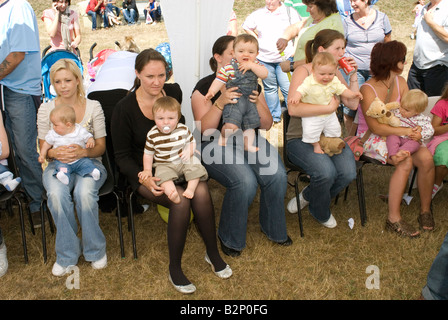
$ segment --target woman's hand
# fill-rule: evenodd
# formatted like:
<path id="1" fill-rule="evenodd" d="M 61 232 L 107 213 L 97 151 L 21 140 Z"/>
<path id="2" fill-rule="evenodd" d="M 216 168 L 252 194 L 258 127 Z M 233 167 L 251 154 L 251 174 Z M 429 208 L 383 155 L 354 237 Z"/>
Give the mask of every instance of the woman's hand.
<path id="1" fill-rule="evenodd" d="M 259 92 L 257 90 L 253 90 L 251 95 L 249 95 L 249 101 L 256 104 L 258 102 Z"/>
<path id="2" fill-rule="evenodd" d="M 277 49 L 279 52 L 280 53 L 284 51 L 288 44 L 288 40 L 287 40 L 283 38 L 279 38 L 276 44 L 277 48 Z"/>
<path id="3" fill-rule="evenodd" d="M 237 88 L 239 87 L 234 87 L 230 88 L 227 88 L 222 90 L 221 93 L 221 97 L 219 98 L 223 105 L 229 104 L 229 103 L 233 104 L 237 103 L 237 99 L 238 99 L 243 95 L 235 90 L 239 89 Z"/>
<path id="4" fill-rule="evenodd" d="M 354 58 L 350 56 L 346 56 L 345 58 L 348 64 L 354 68 L 356 72 L 358 70 L 358 66 Z"/>
<path id="5" fill-rule="evenodd" d="M 160 181 L 160 178 L 152 176 L 142 180 L 143 179 L 139 179 L 139 183 L 146 187 L 149 190 L 156 196 L 161 196 L 164 192 L 164 188 L 157 185 L 156 182 L 156 181 Z"/>
<path id="6" fill-rule="evenodd" d="M 64 163 L 69 163 L 79 159 L 85 157 L 86 155 L 85 149 L 81 147 L 82 146 L 75 144 L 74 144 L 67 146 L 63 146 L 56 148 L 52 149 L 51 156 L 51 157 Z"/>

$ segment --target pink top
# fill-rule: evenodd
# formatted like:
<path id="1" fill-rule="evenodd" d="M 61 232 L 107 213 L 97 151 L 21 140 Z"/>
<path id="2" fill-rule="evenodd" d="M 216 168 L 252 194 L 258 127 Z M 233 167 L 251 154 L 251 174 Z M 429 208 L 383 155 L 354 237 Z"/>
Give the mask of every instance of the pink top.
<path id="1" fill-rule="evenodd" d="M 358 130 L 359 132 L 363 132 L 367 131 L 368 127 L 363 114 L 362 111 L 360 112 L 358 112 Z M 396 85 L 398 89 L 398 94 L 399 94 L 396 100 L 398 102 L 402 101 L 401 100 L 401 97 L 399 85 L 398 77 L 396 77 Z M 378 97 L 378 95 L 376 91 L 373 86 L 368 83 L 364 83 L 363 85 L 367 85 L 367 86 L 371 87 L 374 92 L 376 97 Z"/>
<path id="2" fill-rule="evenodd" d="M 65 49 L 62 39 L 60 23 L 61 24 L 59 21 L 58 30 L 55 36 L 50 39 L 51 49 L 48 51 L 53 51 L 57 49 Z M 71 41 L 73 41 L 75 37 L 74 30 L 74 26 L 76 22 L 79 26 L 79 17 L 77 12 L 72 10 L 70 10 L 70 22 L 69 29 L 70 31 Z M 45 9 L 42 15 L 42 20 L 43 22 L 45 18 L 51 19 L 49 20 L 53 21 L 55 17 L 55 11 L 52 9 Z"/>

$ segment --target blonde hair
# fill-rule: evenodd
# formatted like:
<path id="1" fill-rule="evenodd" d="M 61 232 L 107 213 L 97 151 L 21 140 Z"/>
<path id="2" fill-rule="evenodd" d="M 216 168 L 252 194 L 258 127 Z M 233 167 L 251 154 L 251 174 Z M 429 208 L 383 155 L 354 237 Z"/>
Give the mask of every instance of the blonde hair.
<path id="1" fill-rule="evenodd" d="M 178 119 L 180 119 L 182 115 L 181 112 L 181 106 L 179 102 L 175 99 L 172 97 L 167 96 L 157 99 L 155 102 L 152 109 L 154 115 L 157 111 L 173 111 L 178 113 Z"/>
<path id="2" fill-rule="evenodd" d="M 61 59 L 54 63 L 50 70 L 50 80 L 52 85 L 54 86 L 54 81 L 55 75 L 58 71 L 63 70 L 67 70 L 71 72 L 75 77 L 78 81 L 77 90 L 77 97 L 78 101 L 84 104 L 86 99 L 85 96 L 86 96 L 83 84 L 83 81 L 81 71 L 78 66 L 73 60 L 69 59 Z"/>
<path id="3" fill-rule="evenodd" d="M 428 97 L 424 92 L 419 89 L 413 89 L 406 92 L 401 100 L 401 105 L 407 107 L 405 108 L 410 109 L 414 111 L 419 114 L 425 111 L 425 110 L 428 105 Z"/>
<path id="4" fill-rule="evenodd" d="M 336 69 L 338 64 L 336 61 L 333 55 L 327 52 L 318 52 L 314 57 L 312 61 L 312 67 L 314 70 L 317 66 L 328 65 L 333 65 Z"/>
<path id="5" fill-rule="evenodd" d="M 76 114 L 74 109 L 69 105 L 62 105 L 55 107 L 50 113 L 50 119 L 55 118 L 65 124 L 68 123 L 75 124 L 76 122 Z"/>

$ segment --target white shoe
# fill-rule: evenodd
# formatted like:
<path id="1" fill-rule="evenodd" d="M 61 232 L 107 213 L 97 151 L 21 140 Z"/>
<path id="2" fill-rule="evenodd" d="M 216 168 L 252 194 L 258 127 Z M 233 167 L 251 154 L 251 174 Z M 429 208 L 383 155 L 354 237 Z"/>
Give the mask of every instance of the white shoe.
<path id="1" fill-rule="evenodd" d="M 8 269 L 7 251 L 6 246 L 3 242 L 0 246 L 0 277 L 4 276 L 6 273 Z"/>
<path id="2" fill-rule="evenodd" d="M 232 270 L 229 265 L 226 265 L 226 266 L 223 270 L 219 271 L 215 271 L 215 269 L 209 258 L 207 254 L 205 256 L 205 261 L 211 265 L 212 270 L 216 276 L 217 276 L 222 279 L 227 279 L 231 277 L 233 273 Z"/>
<path id="3" fill-rule="evenodd" d="M 195 292 L 196 291 L 196 287 L 191 283 L 187 285 L 176 285 L 172 280 L 171 275 L 169 275 L 169 280 L 172 285 L 173 285 L 176 290 L 184 294 L 191 294 Z"/>
<path id="4" fill-rule="evenodd" d="M 287 206 L 287 210 L 291 213 L 297 213 L 298 211 L 296 197 L 294 197 L 288 202 Z M 300 208 L 301 210 L 305 208 L 309 203 L 309 201 L 305 200 L 303 196 L 303 190 L 299 195 Z"/>
<path id="5" fill-rule="evenodd" d="M 55 276 L 60 277 L 68 273 L 69 273 L 70 268 L 74 266 L 63 267 L 61 266 L 56 262 L 55 262 L 52 269 L 52 274 Z"/>
<path id="6" fill-rule="evenodd" d="M 440 186 L 439 186 L 435 184 L 434 183 L 432 194 L 432 199 L 434 198 L 436 194 L 440 191 L 443 186 L 443 181 Z"/>
<path id="7" fill-rule="evenodd" d="M 332 214 L 331 214 L 329 219 L 328 220 L 328 221 L 322 223 L 320 223 L 324 226 L 328 228 L 334 228 L 338 225 L 337 224 L 336 220 Z"/>
<path id="8" fill-rule="evenodd" d="M 91 263 L 92 268 L 97 270 L 105 268 L 107 265 L 107 256 L 106 254 L 99 260 L 95 261 Z"/>

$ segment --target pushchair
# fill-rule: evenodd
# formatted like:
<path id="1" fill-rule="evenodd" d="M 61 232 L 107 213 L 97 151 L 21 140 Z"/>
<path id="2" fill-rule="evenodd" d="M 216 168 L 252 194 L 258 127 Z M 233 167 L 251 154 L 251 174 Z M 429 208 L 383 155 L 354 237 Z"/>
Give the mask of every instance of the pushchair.
<path id="1" fill-rule="evenodd" d="M 88 63 L 87 64 L 87 71 L 90 77 L 90 81 L 95 81 L 95 76 L 99 69 L 104 63 L 107 58 L 113 53 L 117 51 L 118 50 L 112 49 L 104 49 L 99 52 L 94 56 L 93 55 L 93 51 L 97 44 L 97 42 L 93 43 L 89 51 L 90 55 L 90 58 Z M 120 45 L 116 40 L 115 43 L 119 48 L 121 46 Z"/>
<path id="2" fill-rule="evenodd" d="M 77 64 L 81 71 L 81 74 L 83 74 L 83 66 L 80 57 L 79 53 L 79 49 L 77 49 L 78 55 L 70 51 L 64 50 L 57 50 L 46 53 L 50 47 L 47 47 L 43 52 L 43 57 L 41 63 L 41 69 L 43 92 L 43 101 L 46 102 L 54 98 L 57 95 L 51 85 L 50 76 L 50 70 L 53 64 L 57 61 L 64 58 L 73 60 Z"/>

